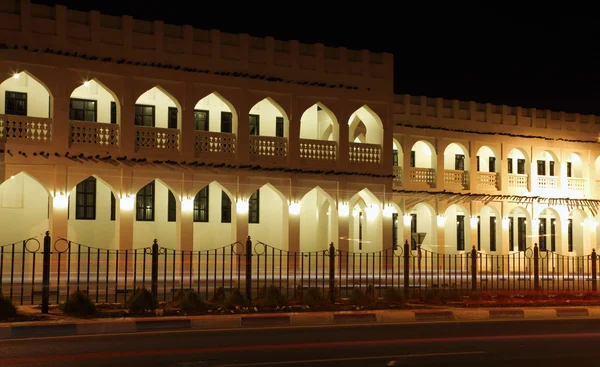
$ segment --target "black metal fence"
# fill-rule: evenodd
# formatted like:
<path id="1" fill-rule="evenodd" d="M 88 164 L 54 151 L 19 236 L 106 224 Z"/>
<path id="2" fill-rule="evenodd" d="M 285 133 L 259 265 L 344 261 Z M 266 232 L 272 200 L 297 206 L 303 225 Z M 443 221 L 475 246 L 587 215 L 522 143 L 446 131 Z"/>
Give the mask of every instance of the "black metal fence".
<path id="1" fill-rule="evenodd" d="M 245 243 L 237 242 L 213 250 L 187 251 L 162 248 L 156 242 L 149 247 L 129 250 L 98 249 L 61 238 L 52 244 L 48 232 L 43 239 L 33 238 L 0 247 L 0 291 L 19 305 L 41 305 L 46 311 L 48 303 L 58 303 L 67 299 L 74 290 L 84 291 L 95 301 L 101 303 L 125 303 L 136 288 L 144 287 L 150 289 L 158 301 L 173 301 L 184 291 L 195 290 L 208 301 L 220 287 L 227 294 L 238 288 L 250 299 L 255 298 L 264 287 L 275 285 L 289 298 L 296 297 L 302 289 L 317 288 L 332 299 L 349 297 L 355 288 L 363 290 L 370 286 L 379 296 L 388 288 L 400 288 L 408 295 L 429 290 L 463 292 L 481 291 L 496 292 L 560 291 L 597 292 L 597 256 L 595 251 L 585 256 L 567 256 L 541 250 L 536 246 L 525 251 L 504 255 L 480 253 L 474 247 L 470 252 L 459 254 L 440 254 L 422 249 L 412 250 L 407 242 L 397 249 L 391 248 L 376 252 L 359 253 L 336 250 L 332 244 L 325 251 L 303 252 L 292 252 L 275 248 L 259 241 L 253 244 L 249 238 Z"/>

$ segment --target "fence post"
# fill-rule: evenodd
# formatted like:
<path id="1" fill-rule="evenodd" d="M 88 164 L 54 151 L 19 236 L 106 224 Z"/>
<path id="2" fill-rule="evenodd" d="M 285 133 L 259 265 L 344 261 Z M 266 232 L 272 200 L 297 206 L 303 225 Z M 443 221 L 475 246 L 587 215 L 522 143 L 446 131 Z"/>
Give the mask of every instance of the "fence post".
<path id="1" fill-rule="evenodd" d="M 42 303 L 41 312 L 44 314 L 48 314 L 49 310 L 49 299 L 50 277 L 50 266 L 51 244 L 51 239 L 48 231 L 46 231 L 44 239 L 43 256 L 43 266 Z"/>
<path id="2" fill-rule="evenodd" d="M 471 252 L 471 275 L 472 291 L 476 291 L 477 289 L 477 260 L 478 252 L 475 245 L 473 245 Z"/>
<path id="3" fill-rule="evenodd" d="M 409 254 L 410 249 L 409 245 L 408 240 L 405 240 L 404 246 L 403 250 L 404 250 L 403 254 L 404 260 L 404 290 L 405 298 L 408 299 L 409 295 L 409 258 L 410 252 Z"/>
<path id="4" fill-rule="evenodd" d="M 534 269 L 534 290 L 537 291 L 540 289 L 539 282 L 539 250 L 538 245 L 536 242 L 534 245 L 533 255 L 534 263 L 533 267 Z"/>
<path id="5" fill-rule="evenodd" d="M 152 252 L 151 285 L 151 289 L 152 297 L 156 303 L 158 299 L 158 263 L 159 249 L 157 239 L 154 240 L 152 247 Z"/>
<path id="6" fill-rule="evenodd" d="M 251 291 L 252 293 L 252 244 L 251 237 L 248 235 L 246 243 L 246 280 L 245 278 L 246 284 L 246 296 L 249 302 L 251 302 L 252 296 Z"/>
<path id="7" fill-rule="evenodd" d="M 331 242 L 329 246 L 329 297 L 331 302 L 335 304 L 335 248 L 333 242 Z"/>
<path id="8" fill-rule="evenodd" d="M 597 258 L 596 251 L 594 248 L 592 251 L 592 259 L 591 257 L 592 263 L 592 289 L 593 291 L 597 291 Z"/>

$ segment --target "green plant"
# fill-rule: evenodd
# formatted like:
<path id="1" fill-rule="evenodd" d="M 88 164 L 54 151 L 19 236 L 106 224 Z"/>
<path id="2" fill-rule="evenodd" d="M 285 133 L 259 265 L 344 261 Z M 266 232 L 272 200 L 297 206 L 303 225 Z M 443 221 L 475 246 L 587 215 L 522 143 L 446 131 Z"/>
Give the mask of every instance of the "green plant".
<path id="1" fill-rule="evenodd" d="M 185 292 L 182 296 L 180 306 L 181 311 L 188 313 L 193 313 L 202 312 L 206 310 L 206 305 L 199 294 L 193 290 L 189 291 L 190 292 Z"/>
<path id="2" fill-rule="evenodd" d="M 222 287 L 220 287 L 215 290 L 211 302 L 218 305 L 221 305 L 225 303 L 227 299 L 227 297 L 225 293 L 225 289 Z"/>
<path id="3" fill-rule="evenodd" d="M 17 312 L 16 308 L 10 299 L 5 297 L 1 294 L 0 295 L 0 320 L 5 320 L 10 319 L 15 317 Z"/>
<path id="4" fill-rule="evenodd" d="M 249 306 L 250 302 L 248 300 L 245 295 L 242 295 L 239 289 L 235 288 L 227 298 L 225 302 L 225 306 L 229 308 L 234 308 L 237 306 L 241 307 L 245 307 Z"/>
<path id="5" fill-rule="evenodd" d="M 371 298 L 364 292 L 362 292 L 362 290 L 358 288 L 354 288 L 352 291 L 350 298 L 350 303 L 354 305 L 365 306 L 365 305 L 369 305 L 371 302 Z"/>
<path id="6" fill-rule="evenodd" d="M 309 288 L 306 292 L 305 294 L 303 291 L 303 303 L 308 306 L 312 307 L 325 304 L 327 301 L 323 294 L 321 292 L 318 288 Z"/>
<path id="7" fill-rule="evenodd" d="M 145 288 L 137 288 L 134 292 L 131 297 L 128 301 L 126 305 L 130 312 L 135 313 L 143 312 L 157 309 L 157 303 L 152 294 L 152 293 Z"/>
<path id="8" fill-rule="evenodd" d="M 404 303 L 406 300 L 403 292 L 402 292 L 397 288 L 386 288 L 383 297 L 385 302 L 393 304 Z"/>
<path id="9" fill-rule="evenodd" d="M 261 306 L 270 307 L 276 307 L 287 306 L 288 302 L 287 298 L 276 285 L 272 285 L 268 287 L 263 287 L 259 293 L 258 301 Z"/>
<path id="10" fill-rule="evenodd" d="M 89 298 L 88 294 L 80 290 L 77 290 L 69 296 L 68 300 L 64 302 L 59 305 L 59 309 L 66 314 L 74 316 L 88 316 L 92 315 L 96 313 L 96 308 L 94 302 Z"/>

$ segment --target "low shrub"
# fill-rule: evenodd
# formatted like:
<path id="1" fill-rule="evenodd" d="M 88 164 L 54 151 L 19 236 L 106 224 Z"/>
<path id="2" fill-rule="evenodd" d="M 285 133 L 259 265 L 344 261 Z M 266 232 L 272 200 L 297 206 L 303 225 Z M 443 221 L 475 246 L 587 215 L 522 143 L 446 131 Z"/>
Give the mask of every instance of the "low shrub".
<path id="1" fill-rule="evenodd" d="M 236 306 L 243 307 L 247 307 L 251 304 L 250 303 L 246 296 L 242 294 L 238 288 L 235 288 L 227 298 L 225 302 L 225 306 L 229 308 L 236 308 Z"/>
<path id="2" fill-rule="evenodd" d="M 128 301 L 126 305 L 130 312 L 137 313 L 155 310 L 158 306 L 151 292 L 144 288 L 137 288 L 134 292 L 131 297 Z"/>
<path id="3" fill-rule="evenodd" d="M 17 312 L 16 308 L 10 299 L 5 297 L 1 294 L 0 295 L 0 320 L 5 320 L 10 319 L 16 317 Z"/>
<path id="4" fill-rule="evenodd" d="M 392 304 L 404 303 L 406 300 L 403 292 L 402 292 L 397 288 L 386 288 L 384 292 L 383 298 L 385 302 Z"/>
<path id="5" fill-rule="evenodd" d="M 185 292 L 182 296 L 180 306 L 181 311 L 189 314 L 194 313 L 204 312 L 206 310 L 206 306 L 205 302 L 201 299 L 201 295 L 193 290 L 189 291 L 190 292 Z"/>
<path id="6" fill-rule="evenodd" d="M 222 287 L 218 287 L 215 291 L 211 300 L 211 302 L 217 305 L 221 305 L 225 303 L 227 299 L 226 292 L 225 294 L 225 289 Z"/>
<path id="7" fill-rule="evenodd" d="M 328 301 L 322 293 L 319 288 L 310 288 L 303 292 L 303 304 L 308 306 L 311 307 L 322 305 L 327 303 Z"/>
<path id="8" fill-rule="evenodd" d="M 89 298 L 88 294 L 80 290 L 77 290 L 71 294 L 67 300 L 59 305 L 59 309 L 68 315 L 75 316 L 90 316 L 96 313 L 96 307 L 93 301 Z"/>
<path id="9" fill-rule="evenodd" d="M 273 285 L 267 287 L 263 287 L 260 292 L 257 300 L 259 305 L 266 307 L 280 307 L 288 305 L 288 299 L 281 291 L 277 286 Z"/>
<path id="10" fill-rule="evenodd" d="M 367 293 L 358 288 L 354 288 L 349 299 L 351 304 L 354 305 L 359 306 L 363 306 L 368 305 L 372 303 L 372 300 Z"/>

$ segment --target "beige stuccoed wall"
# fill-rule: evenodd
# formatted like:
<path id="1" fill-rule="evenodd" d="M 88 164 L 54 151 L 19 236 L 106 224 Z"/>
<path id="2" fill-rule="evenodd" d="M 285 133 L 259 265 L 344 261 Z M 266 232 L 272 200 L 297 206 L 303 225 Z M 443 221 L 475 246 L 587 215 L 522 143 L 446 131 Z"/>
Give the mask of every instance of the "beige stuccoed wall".
<path id="1" fill-rule="evenodd" d="M 88 85 L 83 84 L 75 89 L 72 93 L 70 97 L 97 101 L 97 122 L 104 123 L 110 123 L 111 111 L 111 102 L 115 102 L 114 98 L 106 88 L 94 80 L 87 81 Z M 117 124 L 119 115 L 118 111 L 119 109 L 117 104 Z"/>
<path id="2" fill-rule="evenodd" d="M 50 110 L 49 107 L 50 102 L 48 90 L 34 78 L 23 72 L 18 72 L 18 79 L 12 76 L 5 80 L 0 85 L 0 113 L 5 113 L 5 95 L 6 91 L 21 92 L 27 93 L 27 110 L 28 116 L 46 118 L 48 118 Z"/>
<path id="3" fill-rule="evenodd" d="M 284 227 L 287 227 L 288 213 L 288 204 L 282 200 L 278 193 L 274 189 L 267 185 L 260 188 L 259 201 L 260 210 L 259 223 L 248 223 L 248 233 L 255 242 L 259 241 L 276 248 L 284 250 L 288 250 L 288 240 L 284 235 Z"/>
<path id="4" fill-rule="evenodd" d="M 10 177 L 0 185 L 0 225 L 2 229 L 0 236 L 1 241 L 0 246 L 22 241 L 32 237 L 37 237 L 41 241 L 40 235 L 44 233 L 48 229 L 49 221 L 49 198 L 48 193 L 43 186 L 34 179 L 23 173 L 20 173 L 11 178 Z"/>

